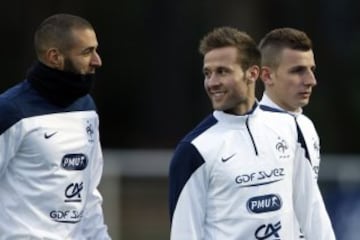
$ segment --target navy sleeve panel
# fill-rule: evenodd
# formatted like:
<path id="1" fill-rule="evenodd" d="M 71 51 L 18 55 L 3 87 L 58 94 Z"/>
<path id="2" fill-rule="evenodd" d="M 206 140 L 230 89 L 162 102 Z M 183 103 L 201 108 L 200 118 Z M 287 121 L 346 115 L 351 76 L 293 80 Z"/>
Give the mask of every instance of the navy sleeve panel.
<path id="1" fill-rule="evenodd" d="M 180 142 L 175 151 L 172 159 L 170 164 L 169 175 L 169 201 L 170 219 L 172 219 L 173 214 L 180 194 L 186 183 L 194 172 L 205 162 L 201 155 L 193 144 L 191 144 L 192 140 L 194 139 L 205 131 L 212 126 L 217 123 L 217 121 L 212 114 L 207 117 L 192 131 Z"/>
<path id="2" fill-rule="evenodd" d="M 170 218 L 171 220 L 180 194 L 186 183 L 194 172 L 205 162 L 201 155 L 195 147 L 195 146 L 190 143 L 186 142 L 181 142 L 176 149 L 173 157 L 170 164 L 169 175 L 169 206 Z"/>
<path id="3" fill-rule="evenodd" d="M 10 127 L 14 124 L 20 119 L 21 119 L 21 113 L 18 112 L 13 104 L 5 99 L 1 98 L 0 99 L 0 135 L 4 132 Z"/>
<path id="4" fill-rule="evenodd" d="M 200 123 L 196 126 L 194 130 L 193 130 L 187 135 L 185 137 L 183 140 L 183 141 L 190 142 L 205 131 L 212 126 L 217 123 L 217 120 L 212 114 L 207 117 Z"/>
<path id="5" fill-rule="evenodd" d="M 304 149 L 305 153 L 305 157 L 309 160 L 310 164 L 312 165 L 309 152 L 306 144 L 305 139 L 300 127 L 299 127 L 298 123 L 295 118 L 296 125 L 298 134 L 298 141 L 303 149 Z"/>
<path id="6" fill-rule="evenodd" d="M 65 112 L 80 111 L 96 110 L 94 102 L 90 95 L 86 95 L 80 98 L 73 103 L 66 107 L 62 107 L 49 103 L 46 99 L 39 95 L 37 91 L 31 87 L 28 81 L 24 81 L 11 88 L 4 93 L 0 95 L 0 135 L 14 124 L 24 118 L 55 113 Z"/>

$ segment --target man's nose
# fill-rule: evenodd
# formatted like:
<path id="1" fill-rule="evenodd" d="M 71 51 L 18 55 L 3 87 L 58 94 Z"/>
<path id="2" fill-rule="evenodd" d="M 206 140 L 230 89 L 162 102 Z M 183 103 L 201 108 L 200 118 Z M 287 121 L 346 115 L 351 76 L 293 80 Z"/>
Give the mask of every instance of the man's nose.
<path id="1" fill-rule="evenodd" d="M 305 83 L 306 85 L 315 86 L 317 85 L 317 82 L 314 72 L 310 71 L 308 75 L 307 74 Z"/>
<path id="2" fill-rule="evenodd" d="M 100 56 L 97 52 L 93 52 L 95 53 L 92 55 L 91 63 L 93 66 L 100 67 L 102 66 L 102 61 Z"/>
<path id="3" fill-rule="evenodd" d="M 207 79 L 207 82 L 208 86 L 214 86 L 219 85 L 220 82 L 218 76 L 217 77 L 215 73 L 211 74 Z"/>

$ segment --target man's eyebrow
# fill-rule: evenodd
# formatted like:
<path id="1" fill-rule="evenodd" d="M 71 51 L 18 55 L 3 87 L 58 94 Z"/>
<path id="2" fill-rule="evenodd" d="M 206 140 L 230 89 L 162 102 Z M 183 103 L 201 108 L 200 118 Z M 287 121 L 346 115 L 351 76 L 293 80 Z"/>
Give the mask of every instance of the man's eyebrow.
<path id="1" fill-rule="evenodd" d="M 90 52 L 95 50 L 98 48 L 95 46 L 90 46 L 85 48 L 80 52 L 86 53 L 84 52 Z"/>

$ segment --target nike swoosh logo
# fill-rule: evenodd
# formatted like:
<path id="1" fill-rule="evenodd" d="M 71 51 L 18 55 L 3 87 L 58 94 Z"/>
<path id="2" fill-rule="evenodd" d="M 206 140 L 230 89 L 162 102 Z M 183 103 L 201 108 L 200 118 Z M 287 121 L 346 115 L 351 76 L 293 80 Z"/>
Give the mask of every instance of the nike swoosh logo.
<path id="1" fill-rule="evenodd" d="M 237 154 L 235 153 L 226 158 L 221 158 L 222 162 L 225 162 L 229 160 Z"/>
<path id="2" fill-rule="evenodd" d="M 57 132 L 54 132 L 49 134 L 45 133 L 44 134 L 44 138 L 47 139 L 48 139 L 55 135 Z"/>

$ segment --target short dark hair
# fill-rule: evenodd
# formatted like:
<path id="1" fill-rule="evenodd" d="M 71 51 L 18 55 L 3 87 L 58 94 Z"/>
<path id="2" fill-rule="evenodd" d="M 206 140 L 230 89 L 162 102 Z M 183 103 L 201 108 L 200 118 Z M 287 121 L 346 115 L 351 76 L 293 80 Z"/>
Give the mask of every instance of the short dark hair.
<path id="1" fill-rule="evenodd" d="M 51 47 L 56 47 L 61 51 L 65 51 L 71 48 L 73 42 L 72 39 L 72 30 L 77 29 L 93 29 L 93 26 L 85 19 L 81 17 L 69 14 L 60 13 L 51 16 L 45 19 L 38 27 L 35 33 L 34 38 L 34 43 L 35 51 L 38 57 L 42 55 L 45 51 Z"/>
<path id="2" fill-rule="evenodd" d="M 259 44 L 259 48 L 261 52 L 262 58 L 262 65 L 266 65 L 274 67 L 278 65 L 279 61 L 279 57 L 282 50 L 286 48 L 303 51 L 307 51 L 313 48 L 311 39 L 307 35 L 306 33 L 300 30 L 293 28 L 287 27 L 282 28 L 278 28 L 274 29 L 266 34 L 262 39 Z"/>
<path id="3" fill-rule="evenodd" d="M 247 33 L 232 27 L 220 27 L 214 29 L 206 35 L 203 38 L 200 42 L 199 48 L 199 52 L 203 55 L 214 49 L 219 48 L 231 46 L 236 48 L 238 51 L 238 61 L 241 67 L 245 72 L 248 68 L 253 65 L 260 65 L 260 53 L 255 42 Z"/>

